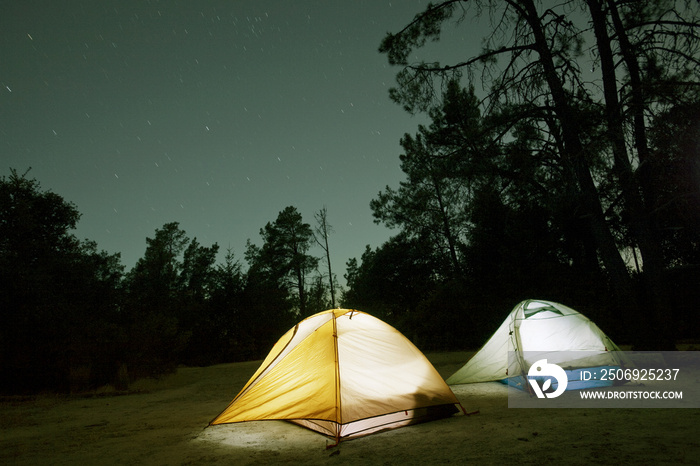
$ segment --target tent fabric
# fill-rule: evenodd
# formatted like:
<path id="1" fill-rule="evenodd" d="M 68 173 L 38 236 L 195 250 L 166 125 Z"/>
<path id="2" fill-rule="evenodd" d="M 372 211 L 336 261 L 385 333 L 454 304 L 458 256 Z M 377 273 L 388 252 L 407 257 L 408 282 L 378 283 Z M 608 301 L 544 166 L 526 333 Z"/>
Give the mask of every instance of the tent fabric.
<path id="1" fill-rule="evenodd" d="M 395 329 L 381 320 L 361 311 L 342 309 L 335 309 L 316 314 L 300 322 L 279 339 L 256 372 L 224 411 L 211 421 L 210 425 L 260 420 L 288 420 L 339 440 L 454 414 L 459 402 L 446 383 L 425 356 L 411 342 Z"/>
<path id="2" fill-rule="evenodd" d="M 546 359 L 551 363 L 559 365 L 568 372 L 577 369 L 602 366 L 613 366 L 618 367 L 625 362 L 621 360 L 620 349 L 600 329 L 596 324 L 582 314 L 562 304 L 550 301 L 538 300 L 525 300 L 516 305 L 501 325 L 479 351 L 462 367 L 446 380 L 449 385 L 505 380 L 511 378 L 515 380 L 526 380 L 529 367 L 537 360 Z M 582 384 L 572 384 L 571 388 L 578 388 Z"/>

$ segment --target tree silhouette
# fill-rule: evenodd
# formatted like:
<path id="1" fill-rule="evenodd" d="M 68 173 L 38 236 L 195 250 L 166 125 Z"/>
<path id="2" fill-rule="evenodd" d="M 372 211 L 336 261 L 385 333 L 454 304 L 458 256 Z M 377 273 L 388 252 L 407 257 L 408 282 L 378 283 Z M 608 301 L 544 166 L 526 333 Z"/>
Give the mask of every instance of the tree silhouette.
<path id="1" fill-rule="evenodd" d="M 98 252 L 94 243 L 78 241 L 69 231 L 75 228 L 80 215 L 75 206 L 54 193 L 42 190 L 40 184 L 13 169 L 9 177 L 0 177 L 0 390 L 13 393 L 52 389 L 66 391 L 83 389 L 110 382 L 116 371 L 120 333 L 116 326 L 119 298 L 118 289 L 122 271 L 119 256 Z"/>
<path id="2" fill-rule="evenodd" d="M 332 308 L 336 308 L 335 293 L 335 281 L 331 265 L 329 242 L 328 237 L 333 231 L 332 226 L 328 223 L 327 216 L 327 210 L 325 206 L 315 214 L 314 217 L 317 223 L 315 229 L 314 239 L 324 252 L 328 270 L 328 279 L 330 294 Z M 319 294 L 323 289 L 323 288 L 317 284 L 316 289 Z"/>
<path id="3" fill-rule="evenodd" d="M 659 206 L 650 178 L 649 145 L 645 115 L 658 115 L 668 106 L 698 100 L 697 52 L 700 45 L 698 10 L 685 1 L 643 2 L 617 2 L 613 0 L 569 0 L 546 9 L 532 0 L 515 0 L 475 2 L 451 0 L 430 6 L 397 34 L 388 34 L 380 46 L 390 63 L 401 66 L 391 97 L 411 112 L 426 111 L 440 98 L 439 90 L 465 75 L 485 91 L 484 117 L 498 126 L 494 142 L 506 146 L 520 123 L 527 120 L 533 132 L 531 155 L 549 163 L 571 190 L 560 199 L 577 211 L 578 223 L 584 225 L 592 241 L 582 241 L 589 259 L 592 244 L 614 291 L 619 309 L 629 308 L 642 315 L 654 332 L 639 333 L 645 338 L 667 346 L 670 340 L 663 273 L 669 263 L 663 256 L 655 213 Z M 491 20 L 492 30 L 485 38 L 483 52 L 459 62 L 443 65 L 433 62 L 409 63 L 412 51 L 439 37 L 443 25 L 455 17 L 457 24 L 486 12 Z M 631 244 L 642 255 L 642 286 L 638 287 L 621 252 Z M 587 30 L 587 20 L 593 25 L 593 42 Z M 553 151 L 556 157 L 542 157 L 535 154 Z"/>
<path id="4" fill-rule="evenodd" d="M 268 222 L 259 232 L 263 240 L 263 245 L 259 248 L 253 245 L 248 245 L 247 258 L 254 273 L 265 277 L 273 283 L 275 283 L 283 290 L 294 293 L 294 310 L 303 316 L 307 316 L 307 275 L 316 269 L 318 259 L 308 254 L 314 240 L 313 233 L 310 225 L 303 222 L 302 217 L 295 207 L 289 206 L 279 213 L 277 218 L 273 223 Z"/>

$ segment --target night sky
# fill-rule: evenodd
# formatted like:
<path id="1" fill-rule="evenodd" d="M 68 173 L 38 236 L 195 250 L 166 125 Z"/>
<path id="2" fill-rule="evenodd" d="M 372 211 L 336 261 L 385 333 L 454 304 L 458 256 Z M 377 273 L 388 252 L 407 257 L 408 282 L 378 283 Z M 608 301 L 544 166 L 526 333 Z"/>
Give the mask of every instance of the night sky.
<path id="1" fill-rule="evenodd" d="M 329 240 L 335 273 L 342 282 L 347 258 L 360 257 L 366 245 L 380 246 L 393 232 L 373 223 L 369 202 L 387 185 L 396 186 L 403 177 L 399 167 L 400 139 L 404 133 L 414 133 L 422 119 L 408 115 L 387 97 L 397 72 L 377 50 L 385 33 L 398 31 L 427 6 L 427 1 L 407 0 L 262 0 L 178 1 L 132 0 L 38 1 L 20 0 L 0 2 L 0 175 L 8 176 L 12 167 L 23 173 L 31 166 L 29 176 L 76 205 L 82 215 L 75 236 L 96 241 L 99 249 L 120 254 L 128 271 L 145 252 L 146 239 L 167 222 L 177 221 L 188 236 L 206 247 L 217 242 L 223 254 L 229 246 L 242 263 L 246 240 L 261 245 L 259 230 L 287 206 L 296 206 L 306 223 L 315 224 L 313 214 L 325 206 L 334 232 Z"/>

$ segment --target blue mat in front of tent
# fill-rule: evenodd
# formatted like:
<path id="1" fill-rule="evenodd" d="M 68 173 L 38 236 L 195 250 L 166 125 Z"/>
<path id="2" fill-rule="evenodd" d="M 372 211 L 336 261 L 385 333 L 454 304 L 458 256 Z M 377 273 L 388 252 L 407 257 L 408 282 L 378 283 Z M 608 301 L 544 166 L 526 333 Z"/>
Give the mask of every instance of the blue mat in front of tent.
<path id="1" fill-rule="evenodd" d="M 568 379 L 567 390 L 576 390 L 612 386 L 614 382 L 608 377 L 604 381 L 600 378 L 606 376 L 609 371 L 619 369 L 619 366 L 598 366 L 592 367 L 569 370 L 565 370 Z M 519 389 L 526 390 L 527 378 L 520 375 L 499 380 L 500 382 Z M 551 390 L 555 390 L 558 386 L 556 379 L 552 379 L 552 383 Z M 533 377 L 533 379 L 540 381 L 540 386 L 542 381 L 550 377 Z"/>

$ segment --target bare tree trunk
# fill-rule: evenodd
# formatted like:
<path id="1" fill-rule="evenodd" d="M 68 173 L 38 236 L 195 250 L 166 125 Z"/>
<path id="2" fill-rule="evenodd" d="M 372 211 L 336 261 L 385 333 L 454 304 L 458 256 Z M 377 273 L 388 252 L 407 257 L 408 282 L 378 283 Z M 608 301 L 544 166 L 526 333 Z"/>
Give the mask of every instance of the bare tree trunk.
<path id="1" fill-rule="evenodd" d="M 649 159 L 649 151 L 646 133 L 646 125 L 644 119 L 644 97 L 642 87 L 642 81 L 640 67 L 638 61 L 621 20 L 617 6 L 614 0 L 607 0 L 607 4 L 620 48 L 621 53 L 629 75 L 631 94 L 631 107 L 634 120 L 634 134 L 635 144 L 640 162 L 640 169 L 642 173 L 646 172 Z M 645 197 L 652 195 L 649 187 L 645 176 L 640 179 Z M 646 198 L 647 207 L 651 206 L 654 199 Z"/>
<path id="2" fill-rule="evenodd" d="M 453 266 L 453 273 L 455 272 L 461 276 L 461 269 L 458 258 L 456 248 L 456 243 L 449 220 L 447 212 L 447 208 L 445 205 L 439 183 L 435 176 L 431 172 L 433 184 L 442 222 L 443 232 L 447 240 L 450 254 L 450 259 Z"/>
<path id="3" fill-rule="evenodd" d="M 330 291 L 332 308 L 336 308 L 334 283 L 330 258 L 328 238 L 329 234 L 332 229 L 327 220 L 327 210 L 325 206 L 315 215 L 317 222 L 316 232 L 322 237 L 322 243 L 316 235 L 316 241 L 325 252 L 328 270 Z"/>
<path id="4" fill-rule="evenodd" d="M 649 338 L 663 341 L 669 338 L 665 331 L 663 310 L 667 303 L 663 296 L 662 282 L 663 272 L 663 258 L 659 244 L 655 241 L 653 231 L 645 208 L 637 178 L 634 174 L 626 146 L 622 109 L 619 101 L 614 58 L 608 33 L 606 18 L 599 0 L 587 0 L 594 28 L 600 58 L 605 102 L 605 113 L 608 132 L 612 145 L 614 161 L 614 170 L 619 182 L 629 219 L 631 231 L 634 236 L 642 258 L 644 290 L 648 295 L 641 310 L 645 313 L 648 321 L 652 323 L 647 329 L 655 329 Z M 636 131 L 637 139 L 644 135 Z M 618 31 L 617 35 L 618 39 L 623 31 Z M 646 140 L 642 145 L 646 148 Z"/>
<path id="5" fill-rule="evenodd" d="M 306 317 L 306 295 L 304 275 L 301 267 L 296 267 L 295 273 L 298 285 L 298 286 L 300 313 L 301 316 Z"/>
<path id="6" fill-rule="evenodd" d="M 518 10 L 531 28 L 535 41 L 534 47 L 539 56 L 554 105 L 554 110 L 560 123 L 564 145 L 563 157 L 572 167 L 581 191 L 581 201 L 588 219 L 592 234 L 596 241 L 605 267 L 609 275 L 620 306 L 631 306 L 635 309 L 639 309 L 639 305 L 628 270 L 605 219 L 604 214 L 585 154 L 583 146 L 577 132 L 576 119 L 560 78 L 557 73 L 552 54 L 533 0 L 509 0 L 510 4 Z"/>

